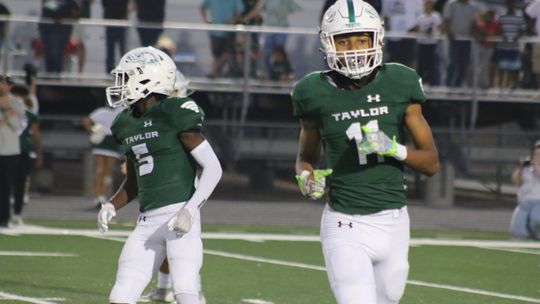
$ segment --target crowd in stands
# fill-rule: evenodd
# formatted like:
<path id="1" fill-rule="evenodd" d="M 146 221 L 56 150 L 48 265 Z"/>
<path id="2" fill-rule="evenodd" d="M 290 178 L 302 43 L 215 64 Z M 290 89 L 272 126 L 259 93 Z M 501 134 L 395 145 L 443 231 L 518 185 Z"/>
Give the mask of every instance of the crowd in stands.
<path id="1" fill-rule="evenodd" d="M 492 4 L 496 1 L 448 0 L 367 0 L 384 18 L 387 35 L 385 41 L 385 61 L 396 62 L 415 68 L 422 77 L 425 85 L 455 87 L 475 85 L 481 88 L 537 88 L 540 84 L 540 44 L 522 40 L 524 37 L 533 38 L 540 32 L 540 0 L 504 0 L 504 6 Z M 41 5 L 41 15 L 44 21 L 39 26 L 39 38 L 32 42 L 34 56 L 44 58 L 42 70 L 49 73 L 58 73 L 66 70 L 66 58 L 76 56 L 79 72 L 84 71 L 85 55 L 85 43 L 80 30 L 73 22 L 80 18 L 100 18 L 126 21 L 133 12 L 137 19 L 136 28 L 141 45 L 155 45 L 168 52 L 175 51 L 179 41 L 173 41 L 163 33 L 162 25 L 165 19 L 166 0 L 42 0 Z M 248 37 L 243 32 L 208 31 L 209 41 L 213 62 L 206 75 L 210 78 L 221 77 L 242 77 L 246 70 L 250 77 L 266 80 L 290 81 L 294 79 L 294 68 L 287 53 L 287 33 L 253 34 Z M 214 24 L 239 24 L 285 28 L 289 26 L 289 17 L 303 8 L 294 0 L 200 0 L 200 13 L 202 22 Z M 126 26 L 107 26 L 105 30 L 106 58 L 104 65 L 105 71 L 111 70 L 119 55 L 126 52 Z M 90 16 L 90 6 L 102 4 L 103 16 Z M 6 22 L 0 22 L 0 44 L 4 39 Z M 0 15 L 10 15 L 9 8 L 0 2 Z M 335 0 L 322 1 L 321 14 L 332 4 Z M 246 61 L 250 67 L 244 67 Z"/>

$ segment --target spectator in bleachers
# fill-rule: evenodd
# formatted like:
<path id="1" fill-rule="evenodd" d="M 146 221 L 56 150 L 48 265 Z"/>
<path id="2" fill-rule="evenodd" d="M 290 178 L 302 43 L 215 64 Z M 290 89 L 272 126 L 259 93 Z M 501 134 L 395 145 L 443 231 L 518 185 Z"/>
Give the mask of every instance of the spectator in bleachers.
<path id="1" fill-rule="evenodd" d="M 13 82 L 10 77 L 4 75 L 0 75 L 0 228 L 8 228 L 10 217 L 10 199 L 14 186 L 20 151 L 20 141 L 19 136 L 23 129 L 23 125 L 24 105 L 15 97 L 10 92 Z"/>
<path id="2" fill-rule="evenodd" d="M 527 15 L 531 18 L 535 19 L 535 26 L 534 26 L 537 39 L 540 38 L 540 0 L 533 0 L 526 6 L 525 11 Z M 531 57 L 532 65 L 532 71 L 535 75 L 536 80 L 537 88 L 540 88 L 540 43 L 534 43 L 532 47 Z"/>
<path id="3" fill-rule="evenodd" d="M 386 30 L 396 34 L 405 34 L 413 28 L 417 19 L 423 12 L 423 0 L 383 0 L 383 15 L 385 22 L 385 28 Z M 413 38 L 396 38 L 386 37 L 386 54 L 388 54 L 387 61 L 400 63 L 413 68 L 415 64 L 416 44 L 416 40 Z"/>
<path id="4" fill-rule="evenodd" d="M 0 21 L 0 49 L 3 45 L 3 44 L 6 34 L 7 26 L 7 22 L 5 21 Z M 0 3 L 0 16 L 4 17 L 10 15 L 10 12 L 8 8 L 1 2 Z"/>
<path id="5" fill-rule="evenodd" d="M 293 13 L 301 9 L 301 7 L 297 4 L 295 0 L 275 0 L 271 1 L 265 1 L 262 8 L 264 15 L 264 25 L 268 26 L 285 27 L 289 27 L 288 16 Z M 287 33 L 273 33 L 264 35 L 263 58 L 264 64 L 266 69 L 269 69 L 271 55 L 275 47 L 280 46 L 284 51 L 286 45 L 287 37 Z"/>
<path id="6" fill-rule="evenodd" d="M 262 14 L 262 10 L 263 0 L 242 0 L 244 5 L 244 9 L 241 15 L 240 23 L 247 25 L 256 26 L 261 26 L 263 21 Z M 260 57 L 260 52 L 259 33 L 250 33 L 250 61 L 249 76 L 255 77 L 257 73 L 257 62 Z M 238 66 L 243 66 L 244 58 L 237 58 L 242 61 L 238 63 Z M 236 71 L 236 76 L 243 75 L 243 70 L 239 70 L 241 71 Z M 237 32 L 235 36 L 245 36 L 246 33 Z M 236 40 L 247 41 L 245 37 L 240 37 L 240 39 L 237 38 Z M 242 51 L 242 54 L 245 50 L 245 47 Z"/>
<path id="7" fill-rule="evenodd" d="M 506 0 L 507 9 L 505 14 L 499 17 L 499 34 L 503 40 L 497 43 L 496 48 L 496 57 L 499 77 L 499 87 L 503 88 L 514 89 L 518 87 L 519 73 L 522 67 L 521 56 L 519 41 L 520 36 L 526 31 L 526 25 L 524 17 L 516 11 L 516 0 Z"/>
<path id="8" fill-rule="evenodd" d="M 222 75 L 223 67 L 228 63 L 230 71 L 238 71 L 238 67 L 235 65 L 236 61 L 234 57 L 235 49 L 235 36 L 234 32 L 220 31 L 209 31 L 211 50 L 214 60 L 207 76 L 211 78 L 217 77 Z M 204 0 L 200 9 L 203 20 L 207 23 L 216 24 L 235 24 L 241 20 L 241 14 L 245 8 L 242 0 L 233 0 L 229 1 L 217 0 Z"/>
<path id="9" fill-rule="evenodd" d="M 514 211 L 510 226 L 510 231 L 512 235 L 516 237 L 540 239 L 540 141 L 536 141 L 529 155 L 512 174 L 512 180 L 519 188 L 517 194 L 517 206 Z"/>
<path id="10" fill-rule="evenodd" d="M 439 57 L 439 45 L 437 37 L 441 32 L 442 20 L 440 14 L 433 9 L 434 0 L 424 0 L 424 13 L 417 18 L 415 25 L 411 30 L 411 31 L 426 35 L 417 39 L 418 46 L 417 51 L 417 70 L 424 83 L 429 85 L 436 86 L 440 84 Z"/>
<path id="11" fill-rule="evenodd" d="M 63 67 L 64 51 L 65 46 L 68 44 L 73 29 L 72 25 L 61 23 L 64 21 L 72 21 L 78 18 L 80 11 L 78 4 L 73 0 L 42 0 L 42 7 L 41 16 L 44 18 L 52 19 L 54 23 L 40 23 L 39 26 L 40 37 L 44 45 L 45 65 L 46 72 L 60 73 Z"/>
<path id="12" fill-rule="evenodd" d="M 268 76 L 270 80 L 279 81 L 289 81 L 293 80 L 293 71 L 290 62 L 283 46 L 277 45 L 273 50 L 271 55 L 269 68 L 268 71 Z"/>
<path id="13" fill-rule="evenodd" d="M 110 72 L 114 67 L 117 60 L 115 55 L 117 47 L 121 55 L 126 52 L 126 27 L 107 26 L 105 29 L 106 39 L 106 73 Z M 129 0 L 102 0 L 103 12 L 103 19 L 111 19 L 128 20 L 128 6 Z"/>
<path id="14" fill-rule="evenodd" d="M 460 87 L 464 80 L 469 63 L 471 54 L 471 43 L 470 39 L 478 11 L 478 8 L 467 0 L 452 0 L 445 5 L 443 14 L 444 26 L 449 42 L 449 61 L 446 78 L 446 85 L 450 87 Z"/>
<path id="15" fill-rule="evenodd" d="M 488 39 L 493 39 L 499 31 L 499 22 L 493 9 L 489 9 L 479 15 L 474 26 L 474 35 L 478 43 L 478 53 L 476 67 L 475 69 L 478 76 L 478 85 L 482 88 L 494 87 L 495 82 L 495 69 L 496 63 L 495 61 L 494 50 L 496 43 L 495 41 L 489 41 Z"/>
<path id="16" fill-rule="evenodd" d="M 138 25 L 137 29 L 142 47 L 143 46 L 154 46 L 163 31 L 161 24 L 163 23 L 165 16 L 165 0 L 136 0 L 137 19 L 141 23 L 155 23 L 146 27 L 143 25 Z"/>
<path id="17" fill-rule="evenodd" d="M 91 5 L 93 4 L 94 0 L 77 0 L 79 1 L 80 11 L 80 17 L 83 18 L 90 18 L 91 16 Z"/>

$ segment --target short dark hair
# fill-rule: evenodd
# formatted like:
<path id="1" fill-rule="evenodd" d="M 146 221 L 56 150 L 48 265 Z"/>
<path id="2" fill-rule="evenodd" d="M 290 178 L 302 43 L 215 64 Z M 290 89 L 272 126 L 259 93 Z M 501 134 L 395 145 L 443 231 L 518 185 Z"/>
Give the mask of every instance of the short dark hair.
<path id="1" fill-rule="evenodd" d="M 11 93 L 18 96 L 26 96 L 30 93 L 29 88 L 25 85 L 19 84 L 15 84 L 11 89 Z"/>

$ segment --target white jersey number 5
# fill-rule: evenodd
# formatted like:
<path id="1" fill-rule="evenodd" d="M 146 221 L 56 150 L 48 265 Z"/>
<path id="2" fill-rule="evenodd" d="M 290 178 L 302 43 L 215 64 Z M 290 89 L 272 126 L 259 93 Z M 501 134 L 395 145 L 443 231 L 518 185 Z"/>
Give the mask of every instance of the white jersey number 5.
<path id="1" fill-rule="evenodd" d="M 132 148 L 133 151 L 139 164 L 139 175 L 142 176 L 150 173 L 153 171 L 154 165 L 153 156 L 149 155 L 142 157 L 142 155 L 147 154 L 149 154 L 149 151 L 145 142 L 142 144 L 134 145 Z"/>

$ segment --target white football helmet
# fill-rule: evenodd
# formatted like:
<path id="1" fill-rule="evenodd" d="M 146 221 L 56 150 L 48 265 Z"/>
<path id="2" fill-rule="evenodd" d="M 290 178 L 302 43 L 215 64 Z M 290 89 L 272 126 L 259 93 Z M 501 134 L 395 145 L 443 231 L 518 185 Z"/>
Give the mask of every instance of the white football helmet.
<path id="1" fill-rule="evenodd" d="M 176 72 L 176 74 L 174 86 L 174 90 L 172 95 L 179 97 L 186 97 L 189 95 L 188 90 L 188 85 L 191 81 L 185 77 L 178 69 Z"/>
<path id="2" fill-rule="evenodd" d="M 110 72 L 115 78 L 115 85 L 106 88 L 106 93 L 108 102 L 111 107 L 116 107 L 121 106 L 128 107 L 136 102 L 152 93 L 158 93 L 169 97 L 173 91 L 176 78 L 176 66 L 172 59 L 162 51 L 152 47 L 140 47 L 132 50 L 127 53 L 121 58 L 119 64 Z"/>
<path id="3" fill-rule="evenodd" d="M 320 37 L 329 67 L 343 75 L 352 79 L 359 79 L 368 75 L 378 66 L 382 63 L 383 55 L 382 51 L 384 34 L 384 25 L 375 9 L 369 4 L 361 0 L 338 0 L 335 4 L 330 7 L 325 13 L 322 19 Z M 336 50 L 334 36 L 350 33 L 369 33 L 372 39 L 373 47 L 368 49 L 338 52 Z"/>

